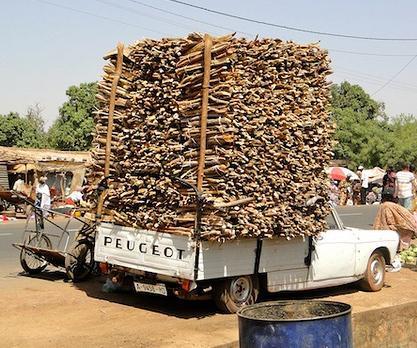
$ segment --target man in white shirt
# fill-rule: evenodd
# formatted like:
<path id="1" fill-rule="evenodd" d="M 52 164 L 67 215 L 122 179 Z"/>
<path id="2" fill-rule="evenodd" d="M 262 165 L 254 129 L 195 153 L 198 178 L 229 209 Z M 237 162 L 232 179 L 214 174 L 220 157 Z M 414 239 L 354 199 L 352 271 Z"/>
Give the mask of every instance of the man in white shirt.
<path id="1" fill-rule="evenodd" d="M 36 190 L 36 194 L 40 204 L 40 208 L 45 209 L 50 209 L 51 207 L 51 199 L 49 187 L 46 183 L 47 179 L 47 177 L 43 176 L 39 178 L 39 183 Z M 44 215 L 46 218 L 49 214 L 48 212 L 44 211 Z"/>
<path id="2" fill-rule="evenodd" d="M 409 165 L 406 164 L 401 171 L 397 172 L 396 177 L 396 192 L 398 199 L 398 203 L 405 208 L 409 210 L 412 208 L 413 192 L 414 187 L 415 189 L 415 178 L 414 174 L 409 171 Z"/>
<path id="3" fill-rule="evenodd" d="M 369 183 L 369 178 L 368 174 L 364 171 L 364 167 L 360 165 L 358 168 L 358 176 L 360 177 L 361 181 L 361 204 L 366 204 L 366 199 L 368 191 Z"/>

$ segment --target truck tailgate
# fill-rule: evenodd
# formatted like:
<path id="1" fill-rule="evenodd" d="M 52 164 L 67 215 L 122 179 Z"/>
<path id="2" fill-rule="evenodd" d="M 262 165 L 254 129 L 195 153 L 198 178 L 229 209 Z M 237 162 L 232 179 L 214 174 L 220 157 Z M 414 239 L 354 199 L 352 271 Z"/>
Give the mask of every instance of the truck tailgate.
<path id="1" fill-rule="evenodd" d="M 96 262 L 105 262 L 138 270 L 187 279 L 194 279 L 195 251 L 195 243 L 188 237 L 152 231 L 141 230 L 108 223 L 101 223 L 97 229 L 95 245 L 95 252 L 94 257 Z"/>

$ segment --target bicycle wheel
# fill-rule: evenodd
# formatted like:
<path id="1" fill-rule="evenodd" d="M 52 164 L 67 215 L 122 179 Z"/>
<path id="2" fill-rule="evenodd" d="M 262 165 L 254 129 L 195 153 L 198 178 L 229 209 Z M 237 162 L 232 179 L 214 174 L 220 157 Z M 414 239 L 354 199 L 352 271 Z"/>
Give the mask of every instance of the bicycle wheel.
<path id="1" fill-rule="evenodd" d="M 26 249 L 22 248 L 20 255 L 20 262 L 22 267 L 27 273 L 32 274 L 37 274 L 43 271 L 46 267 L 48 263 L 44 260 L 39 257 L 32 252 Z M 25 245 L 46 249 L 52 249 L 52 244 L 50 240 L 47 236 L 42 234 L 43 235 L 36 235 L 30 238 L 28 243 Z"/>

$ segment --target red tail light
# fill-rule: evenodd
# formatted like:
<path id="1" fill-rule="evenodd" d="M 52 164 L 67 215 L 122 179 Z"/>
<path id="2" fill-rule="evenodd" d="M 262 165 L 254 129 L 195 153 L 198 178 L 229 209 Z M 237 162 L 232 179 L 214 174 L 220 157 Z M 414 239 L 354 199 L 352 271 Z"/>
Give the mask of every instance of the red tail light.
<path id="1" fill-rule="evenodd" d="M 99 268 L 101 273 L 106 274 L 109 272 L 109 265 L 106 263 L 99 263 Z"/>
<path id="2" fill-rule="evenodd" d="M 191 281 L 189 280 L 184 279 L 183 281 L 182 279 L 181 287 L 184 291 L 189 292 L 191 285 Z"/>

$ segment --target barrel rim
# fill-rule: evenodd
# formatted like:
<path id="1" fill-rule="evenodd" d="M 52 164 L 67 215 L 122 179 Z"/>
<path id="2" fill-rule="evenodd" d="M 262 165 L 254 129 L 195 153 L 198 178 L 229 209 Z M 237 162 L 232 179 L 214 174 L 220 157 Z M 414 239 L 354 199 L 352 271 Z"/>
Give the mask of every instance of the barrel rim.
<path id="1" fill-rule="evenodd" d="M 290 322 L 309 321 L 329 319 L 335 317 L 339 317 L 350 314 L 352 310 L 352 306 L 349 304 L 337 301 L 319 300 L 314 300 L 310 301 L 306 300 L 281 300 L 279 301 L 270 301 L 247 306 L 240 309 L 237 313 L 238 317 L 244 319 L 255 321 L 274 322 Z M 296 303 L 299 304 L 306 303 L 310 304 L 314 302 L 315 303 L 338 305 L 345 306 L 348 308 L 341 312 L 324 316 L 320 316 L 304 318 L 294 319 L 281 319 L 253 318 L 244 314 L 245 310 L 256 308 L 266 307 L 275 304 L 279 304 L 283 305 Z"/>

